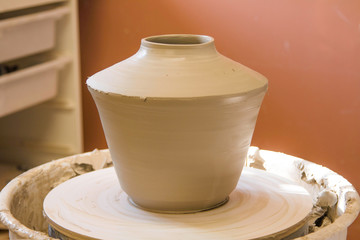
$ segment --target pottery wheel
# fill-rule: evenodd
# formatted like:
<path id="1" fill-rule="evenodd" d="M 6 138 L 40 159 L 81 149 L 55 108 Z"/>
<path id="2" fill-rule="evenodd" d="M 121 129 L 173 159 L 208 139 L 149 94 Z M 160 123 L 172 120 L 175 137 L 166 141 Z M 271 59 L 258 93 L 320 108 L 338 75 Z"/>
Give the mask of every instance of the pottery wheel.
<path id="1" fill-rule="evenodd" d="M 286 179 L 264 171 L 251 168 L 244 168 L 236 189 L 231 193 L 229 201 L 225 204 L 215 209 L 191 214 L 166 214 L 149 212 L 135 207 L 129 202 L 126 194 L 120 187 L 113 167 L 81 175 L 59 185 L 48 194 L 44 201 L 44 211 L 51 226 L 57 231 L 69 237 L 76 239 L 250 239 L 262 237 L 293 228 L 305 220 L 312 208 L 312 199 L 308 192 L 302 187 Z"/>

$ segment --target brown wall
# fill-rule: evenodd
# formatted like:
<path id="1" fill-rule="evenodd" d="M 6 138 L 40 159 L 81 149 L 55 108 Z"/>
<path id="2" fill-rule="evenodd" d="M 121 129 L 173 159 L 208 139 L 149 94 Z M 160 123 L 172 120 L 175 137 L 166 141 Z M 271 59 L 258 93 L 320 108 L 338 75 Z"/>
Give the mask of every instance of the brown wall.
<path id="1" fill-rule="evenodd" d="M 137 51 L 141 38 L 151 35 L 170 33 L 194 33 L 214 36 L 217 49 L 225 55 L 267 76 L 269 80 L 269 90 L 265 98 L 258 120 L 252 144 L 264 149 L 274 150 L 301 157 L 328 167 L 344 176 L 359 189 L 360 185 L 359 163 L 360 157 L 360 1 L 355 0 L 341 1 L 330 1 L 243 0 L 239 1 L 231 0 L 216 1 L 202 0 L 183 1 L 179 0 L 105 0 L 79 0 L 84 114 L 84 130 L 85 150 L 107 147 L 95 106 L 85 86 L 86 78 L 98 71 L 130 56 Z M 356 239 L 360 234 L 360 222 L 351 226 L 349 239 Z"/>

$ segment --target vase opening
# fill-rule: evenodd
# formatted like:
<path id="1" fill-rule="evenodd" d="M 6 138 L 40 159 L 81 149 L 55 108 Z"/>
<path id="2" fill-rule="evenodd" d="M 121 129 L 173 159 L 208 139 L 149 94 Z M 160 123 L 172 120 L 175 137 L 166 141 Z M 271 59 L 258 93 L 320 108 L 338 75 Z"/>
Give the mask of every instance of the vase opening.
<path id="1" fill-rule="evenodd" d="M 150 43 L 158 44 L 175 45 L 199 45 L 208 43 L 213 42 L 213 38 L 208 36 L 200 35 L 175 34 L 171 35 L 165 35 L 153 36 L 145 38 L 144 41 Z"/>

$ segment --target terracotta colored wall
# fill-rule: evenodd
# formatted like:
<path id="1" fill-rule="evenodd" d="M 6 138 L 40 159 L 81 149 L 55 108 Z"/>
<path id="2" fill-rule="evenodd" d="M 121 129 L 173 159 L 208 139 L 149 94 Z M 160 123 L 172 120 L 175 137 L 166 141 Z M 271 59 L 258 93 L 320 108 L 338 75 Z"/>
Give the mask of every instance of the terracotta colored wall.
<path id="1" fill-rule="evenodd" d="M 172 0 L 151 1 L 147 0 L 80 0 L 80 9 L 81 53 L 83 86 L 85 146 L 86 150 L 106 147 L 96 108 L 85 86 L 86 78 L 98 71 L 128 57 L 136 52 L 142 37 L 159 34 L 172 33 L 193 33 L 210 35 L 215 38 L 218 50 L 225 55 L 264 74 L 269 80 L 269 90 L 261 110 L 253 140 L 253 144 L 265 149 L 285 152 L 324 165 L 341 174 L 359 189 L 360 185 L 359 163 L 360 155 L 360 1 L 355 0 L 341 1 L 324 1 L 248 0 L 244 1 L 226 0 L 222 1 L 194 0 L 190 1 Z M 360 234 L 360 221 L 351 226 L 349 239 L 356 239 Z"/>

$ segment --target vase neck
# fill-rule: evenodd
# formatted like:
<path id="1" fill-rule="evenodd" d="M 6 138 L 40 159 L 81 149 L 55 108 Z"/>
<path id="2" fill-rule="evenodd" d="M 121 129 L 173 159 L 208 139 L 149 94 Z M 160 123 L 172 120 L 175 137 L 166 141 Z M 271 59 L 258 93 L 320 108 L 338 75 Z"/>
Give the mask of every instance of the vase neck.
<path id="1" fill-rule="evenodd" d="M 201 54 L 202 55 L 207 55 L 216 54 L 217 52 L 215 47 L 214 40 L 212 37 L 200 35 L 182 34 L 174 34 L 170 35 L 162 35 L 149 37 L 142 39 L 140 48 L 139 52 L 147 54 L 158 54 L 170 56 L 193 55 Z"/>

